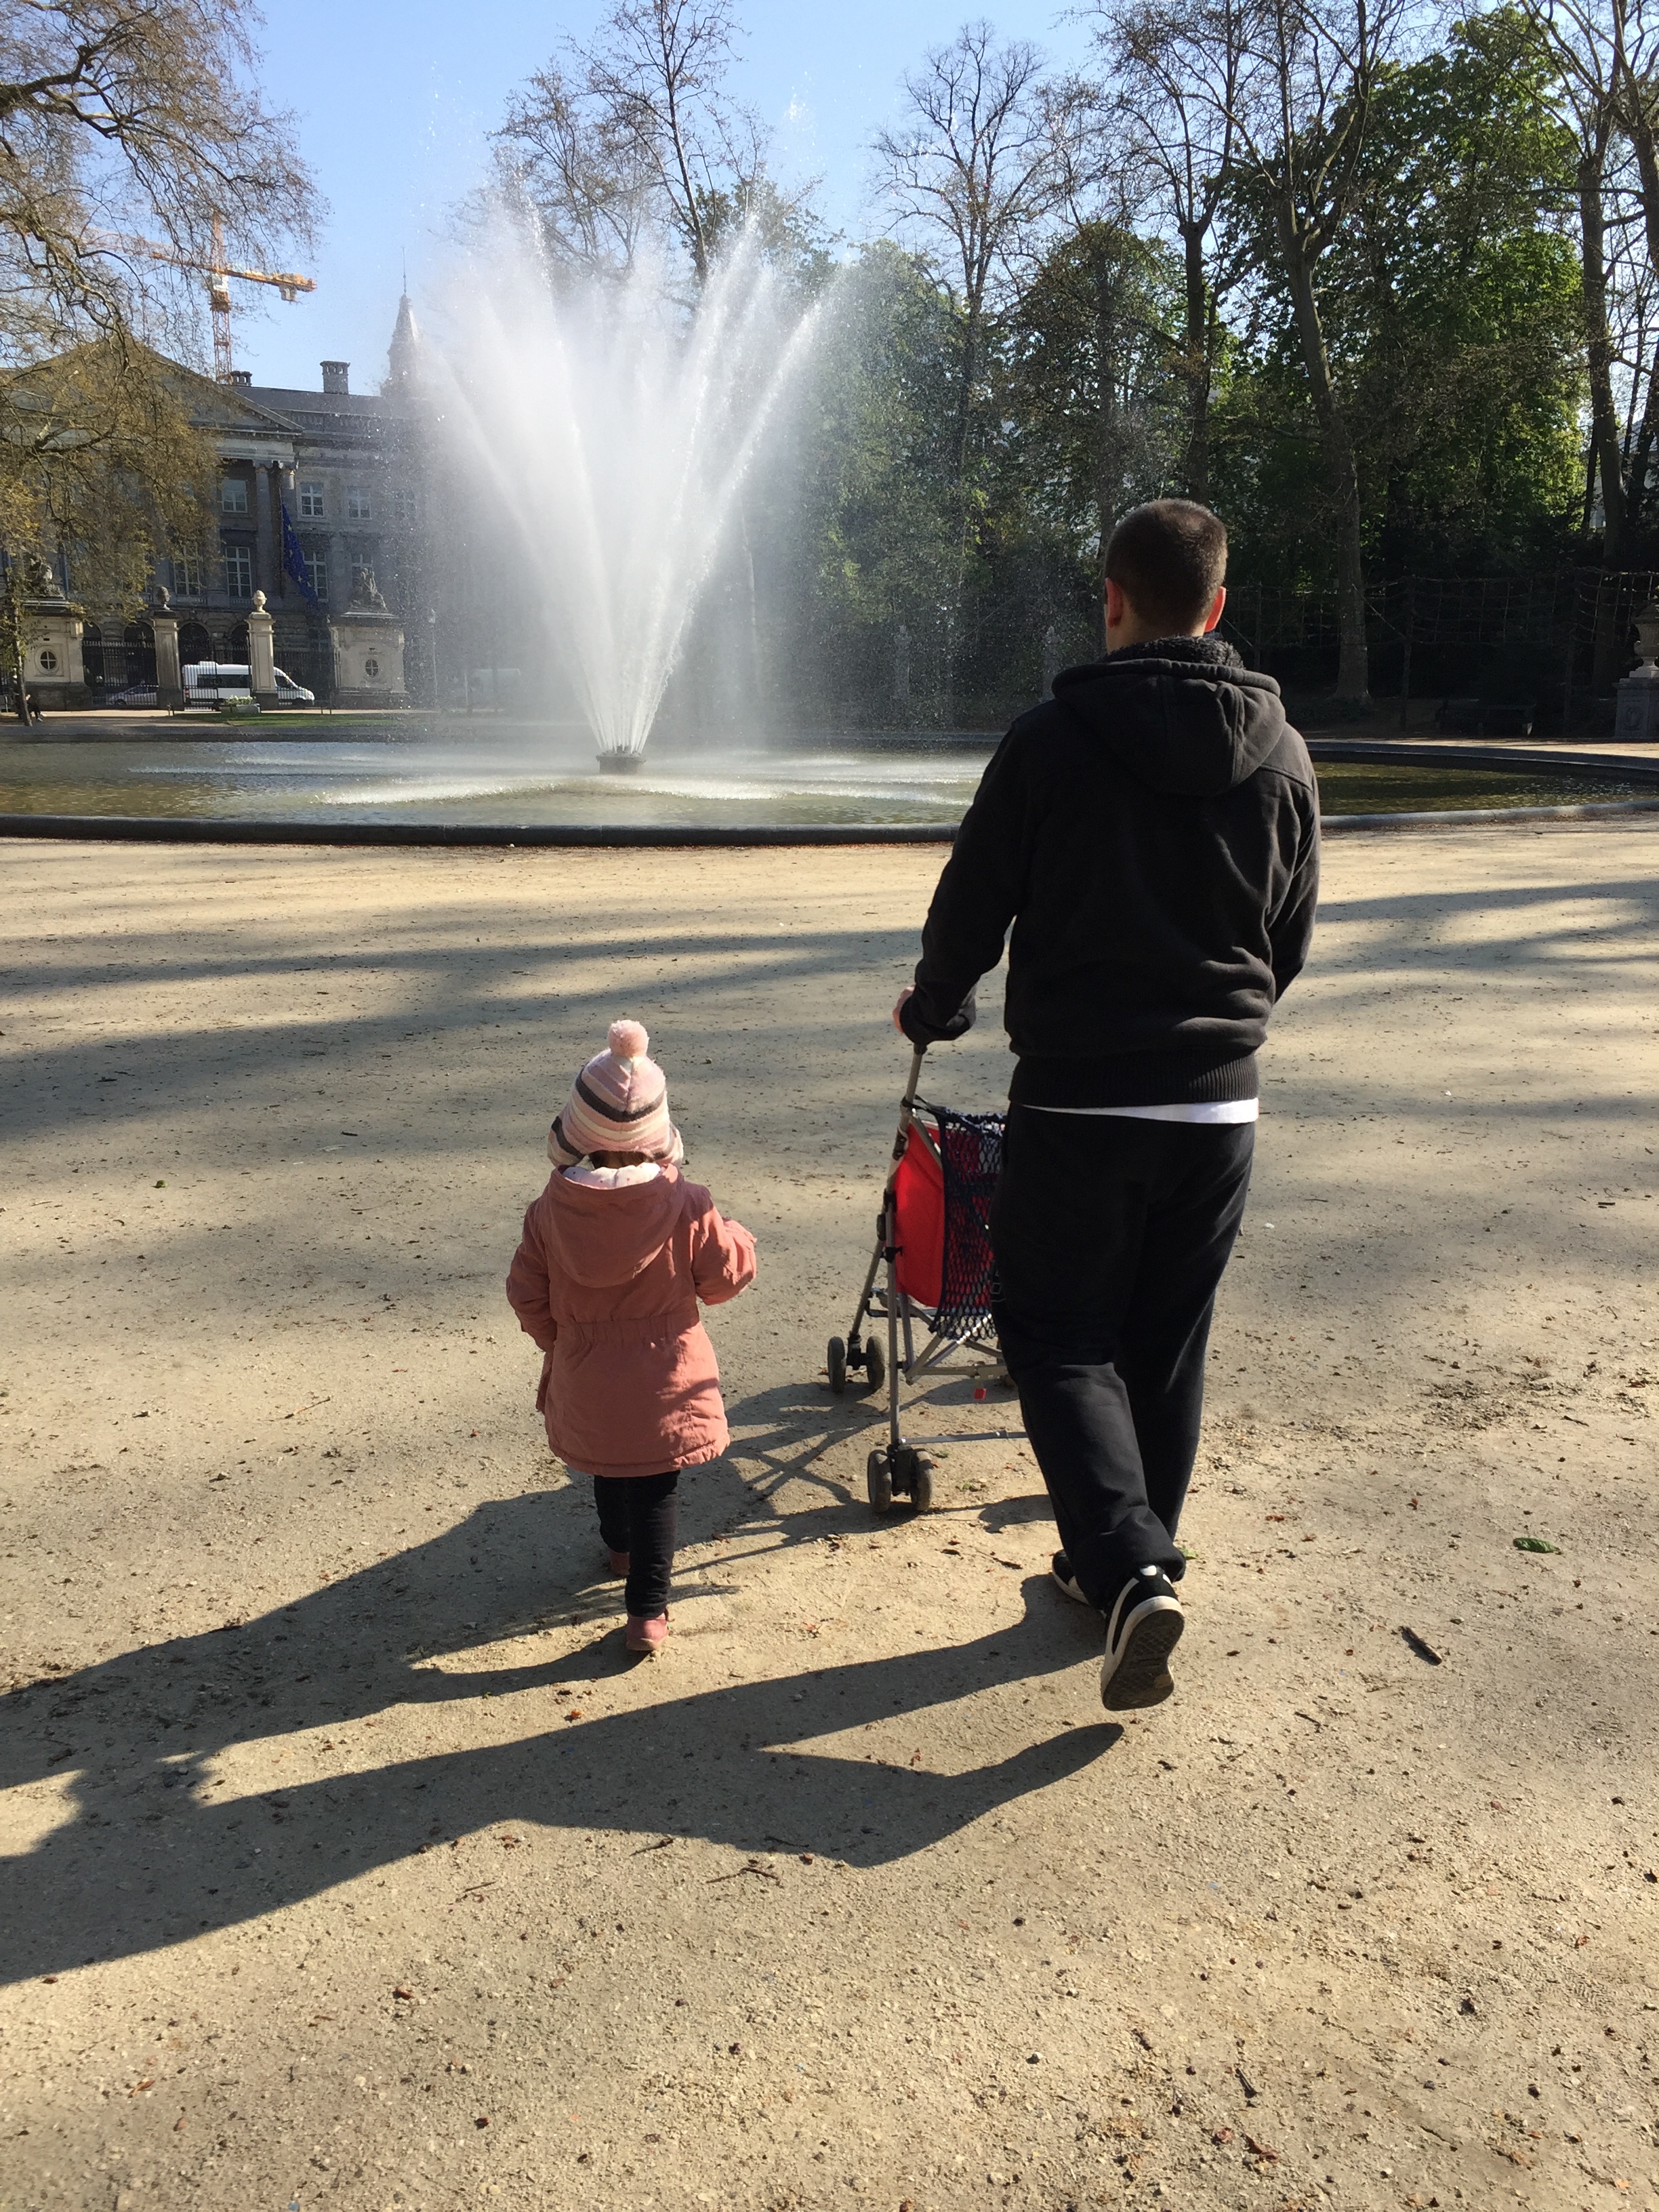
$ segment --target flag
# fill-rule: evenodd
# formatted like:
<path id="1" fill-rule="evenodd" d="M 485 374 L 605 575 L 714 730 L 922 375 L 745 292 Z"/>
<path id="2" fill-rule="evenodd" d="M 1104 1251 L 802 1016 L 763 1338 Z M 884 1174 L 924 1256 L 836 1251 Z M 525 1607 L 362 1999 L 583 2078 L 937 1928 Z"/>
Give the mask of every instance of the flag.
<path id="1" fill-rule="evenodd" d="M 312 586 L 303 550 L 285 503 L 281 504 L 283 548 L 283 564 L 285 574 L 294 580 L 303 597 L 313 608 L 319 605 L 316 594 Z"/>

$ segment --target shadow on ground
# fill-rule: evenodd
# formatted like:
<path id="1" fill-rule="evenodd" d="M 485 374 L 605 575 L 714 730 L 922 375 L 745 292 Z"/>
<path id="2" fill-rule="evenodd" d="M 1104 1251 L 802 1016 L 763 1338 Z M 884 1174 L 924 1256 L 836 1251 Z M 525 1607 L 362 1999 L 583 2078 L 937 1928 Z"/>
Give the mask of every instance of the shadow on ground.
<path id="1" fill-rule="evenodd" d="M 489 1502 L 446 1533 L 254 1620 L 147 1646 L 0 1698 L 0 1787 L 64 1777 L 72 1814 L 30 1851 L 0 1863 L 9 1910 L 0 1936 L 0 1977 L 13 1979 L 151 1949 L 270 1911 L 460 1835 L 510 1820 L 657 1838 L 672 1832 L 751 1852 L 787 1846 L 874 1866 L 919 1852 L 1013 1799 L 1078 1771 L 1120 1738 L 1115 1726 L 1084 1727 L 954 1776 L 890 1767 L 845 1752 L 775 1751 L 957 1699 L 988 1686 L 1064 1670 L 1098 1651 L 1098 1631 L 1034 1578 L 1023 1621 L 952 1647 L 821 1667 L 675 1697 L 674 1659 L 652 1663 L 653 1703 L 568 1723 L 563 1714 L 629 1667 L 613 1630 L 578 1650 L 535 1656 L 544 1626 L 610 1602 L 583 1579 L 596 1552 L 588 1499 L 573 1488 Z M 216 1802 L 206 1769 L 226 1749 L 362 1720 L 396 1706 L 445 1705 L 452 1729 L 458 1700 L 538 1691 L 533 1734 Z M 731 1526 L 738 1546 L 770 1515 L 730 1468 L 714 1467 L 693 1518 Z M 868 1534 L 868 1516 L 825 1485 L 819 1504 L 788 1515 L 791 1541 Z M 457 1668 L 456 1656 L 489 1646 L 489 1668 Z M 517 1637 L 527 1650 L 516 1665 L 501 1647 Z M 702 1589 L 720 1596 L 718 1561 Z M 695 1632 L 698 1595 L 678 1615 Z M 556 1699 L 554 1684 L 578 1685 L 574 1698 Z"/>

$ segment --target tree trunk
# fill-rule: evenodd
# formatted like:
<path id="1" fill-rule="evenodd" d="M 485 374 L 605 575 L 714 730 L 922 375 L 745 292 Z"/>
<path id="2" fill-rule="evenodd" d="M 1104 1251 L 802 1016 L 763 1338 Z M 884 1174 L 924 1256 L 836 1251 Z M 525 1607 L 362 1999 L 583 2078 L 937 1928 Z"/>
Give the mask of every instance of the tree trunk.
<path id="1" fill-rule="evenodd" d="M 1591 404 L 1591 437 L 1601 481 L 1604 521 L 1603 563 L 1616 568 L 1623 559 L 1627 513 L 1619 417 L 1611 375 L 1614 350 L 1607 315 L 1602 149 L 1598 148 L 1580 161 L 1577 179 L 1581 226 L 1583 313 Z"/>
<path id="2" fill-rule="evenodd" d="M 1599 473 L 1603 516 L 1602 566 L 1617 572 L 1624 559 L 1628 512 L 1624 457 L 1612 376 L 1614 350 L 1607 315 L 1604 190 L 1605 126 L 1601 137 L 1580 159 L 1577 177 L 1582 241 L 1582 295 L 1591 411 L 1592 480 Z M 1610 690 L 1619 673 L 1626 634 L 1613 615 L 1619 594 L 1598 592 L 1592 662 L 1592 690 L 1595 696 Z"/>
<path id="3" fill-rule="evenodd" d="M 1313 269 L 1287 210 L 1279 213 L 1279 231 L 1296 324 L 1321 434 L 1337 538 L 1340 647 L 1336 699 L 1356 708 L 1369 703 L 1369 672 L 1360 495 L 1353 443 L 1331 371 L 1313 279 Z"/>
<path id="4" fill-rule="evenodd" d="M 1194 224 L 1182 225 L 1185 285 L 1183 374 L 1188 392 L 1188 436 L 1181 475 L 1186 496 L 1207 507 L 1210 500 L 1208 419 L 1211 385 L 1211 311 L 1203 250 L 1203 232 Z"/>
<path id="5" fill-rule="evenodd" d="M 1099 576 L 1103 588 L 1105 553 L 1115 518 L 1115 504 L 1122 474 L 1119 465 L 1115 379 L 1116 353 L 1116 321 L 1110 276 L 1101 253 L 1091 254 L 1098 385 L 1097 402 L 1095 472 L 1098 525 Z"/>

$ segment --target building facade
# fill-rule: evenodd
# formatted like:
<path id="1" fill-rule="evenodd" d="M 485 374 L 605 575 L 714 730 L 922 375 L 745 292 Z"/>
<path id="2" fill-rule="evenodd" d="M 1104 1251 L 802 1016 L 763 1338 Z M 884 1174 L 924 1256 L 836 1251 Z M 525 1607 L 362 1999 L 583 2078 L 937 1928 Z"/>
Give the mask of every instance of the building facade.
<path id="1" fill-rule="evenodd" d="M 276 662 L 296 680 L 327 697 L 334 689 L 334 649 L 329 629 L 373 583 L 406 629 L 405 689 L 413 698 L 431 696 L 431 656 L 420 649 L 427 630 L 428 475 L 415 400 L 419 337 L 408 297 L 401 300 L 389 351 L 389 374 L 378 393 L 353 392 L 348 362 L 323 361 L 319 391 L 256 386 L 245 371 L 221 386 L 198 380 L 199 422 L 212 433 L 219 459 L 214 536 L 196 550 L 179 549 L 159 573 L 179 622 L 179 660 L 247 660 L 246 620 L 259 592 L 272 618 Z M 92 699 L 144 681 L 147 624 L 129 625 L 113 636 L 89 621 L 84 653 Z"/>

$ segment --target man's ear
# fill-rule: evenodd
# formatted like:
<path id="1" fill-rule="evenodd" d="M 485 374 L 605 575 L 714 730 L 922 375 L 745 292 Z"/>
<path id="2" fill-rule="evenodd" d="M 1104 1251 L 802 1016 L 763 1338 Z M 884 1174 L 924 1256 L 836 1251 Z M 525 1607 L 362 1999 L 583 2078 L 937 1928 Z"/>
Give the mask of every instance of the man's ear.
<path id="1" fill-rule="evenodd" d="M 1226 588 L 1223 586 L 1218 586 L 1204 625 L 1204 634 L 1207 635 L 1215 630 L 1222 618 L 1227 599 Z"/>
<path id="2" fill-rule="evenodd" d="M 1126 616 L 1127 606 L 1126 596 L 1121 585 L 1115 580 L 1107 577 L 1104 586 L 1104 608 L 1106 626 L 1109 630 L 1121 625 Z"/>

